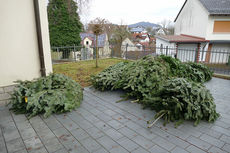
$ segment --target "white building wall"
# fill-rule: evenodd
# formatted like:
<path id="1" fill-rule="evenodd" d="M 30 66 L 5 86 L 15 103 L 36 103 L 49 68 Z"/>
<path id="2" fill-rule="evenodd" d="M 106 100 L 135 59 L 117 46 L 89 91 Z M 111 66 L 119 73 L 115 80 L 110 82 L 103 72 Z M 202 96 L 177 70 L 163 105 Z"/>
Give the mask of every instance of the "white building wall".
<path id="1" fill-rule="evenodd" d="M 207 31 L 206 39 L 209 40 L 229 40 L 230 42 L 230 33 L 215 33 L 213 32 L 214 26 L 214 22 L 217 21 L 230 21 L 230 16 L 209 16 L 208 22 Z"/>
<path id="2" fill-rule="evenodd" d="M 200 0 L 188 0 L 182 11 L 179 16 L 175 24 L 175 33 L 176 35 L 185 34 L 200 37 L 206 37 L 206 31 L 208 23 L 208 12 L 199 1 Z"/>
<path id="3" fill-rule="evenodd" d="M 156 53 L 159 54 L 166 54 L 166 52 L 165 48 L 167 47 L 169 48 L 168 50 L 168 54 L 173 56 L 176 52 L 176 45 L 175 43 L 171 43 L 167 41 L 156 37 Z M 161 49 L 161 45 L 163 48 L 164 49 Z"/>
<path id="4" fill-rule="evenodd" d="M 0 62 L 0 86 L 12 85 L 14 81 L 19 80 L 31 80 L 37 78 L 41 76 L 40 67 L 40 63 L 38 49 L 38 45 L 36 28 L 34 10 L 34 5 L 32 0 L 6 0 L 4 1 L 2 0 L 0 6 Z M 52 68 L 50 48 L 48 27 L 47 12 L 46 7 L 47 5 L 45 0 L 39 0 L 40 8 L 41 25 L 42 31 L 43 42 L 45 61 L 46 70 L 47 74 L 52 72 Z"/>

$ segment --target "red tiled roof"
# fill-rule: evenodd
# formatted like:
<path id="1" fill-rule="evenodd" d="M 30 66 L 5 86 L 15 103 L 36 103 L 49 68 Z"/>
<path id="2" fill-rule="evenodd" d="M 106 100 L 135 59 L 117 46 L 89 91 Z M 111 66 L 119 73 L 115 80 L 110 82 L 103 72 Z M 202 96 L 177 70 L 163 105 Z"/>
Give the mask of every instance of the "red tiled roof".
<path id="1" fill-rule="evenodd" d="M 209 40 L 207 40 L 204 38 L 198 37 L 187 35 L 182 34 L 180 35 L 161 35 L 156 37 L 170 42 L 198 42 L 196 43 L 201 42 L 209 42 Z"/>

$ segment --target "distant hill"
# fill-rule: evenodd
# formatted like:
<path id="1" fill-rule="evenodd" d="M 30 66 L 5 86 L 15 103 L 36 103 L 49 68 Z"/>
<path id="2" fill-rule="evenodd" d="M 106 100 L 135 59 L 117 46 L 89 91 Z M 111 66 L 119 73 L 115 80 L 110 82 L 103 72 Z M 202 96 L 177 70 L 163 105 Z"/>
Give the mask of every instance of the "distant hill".
<path id="1" fill-rule="evenodd" d="M 146 28 L 149 27 L 159 27 L 159 25 L 154 23 L 146 22 L 139 22 L 134 24 L 128 25 L 129 28 L 133 28 L 138 26 L 142 26 Z"/>

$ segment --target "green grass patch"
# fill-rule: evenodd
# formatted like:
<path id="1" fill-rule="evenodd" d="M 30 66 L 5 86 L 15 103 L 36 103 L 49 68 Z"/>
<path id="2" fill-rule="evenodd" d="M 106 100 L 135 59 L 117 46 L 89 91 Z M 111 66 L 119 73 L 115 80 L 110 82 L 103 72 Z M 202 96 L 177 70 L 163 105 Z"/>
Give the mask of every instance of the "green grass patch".
<path id="1" fill-rule="evenodd" d="M 120 62 L 125 61 L 124 59 L 110 58 L 108 59 L 99 59 L 99 66 L 97 69 L 95 66 L 95 60 L 81 61 L 74 62 L 68 63 L 57 64 L 53 65 L 53 69 L 54 73 L 59 74 L 63 74 L 69 77 L 78 82 L 81 86 L 86 87 L 91 85 L 90 78 L 91 75 L 95 75 L 112 65 L 116 64 Z"/>

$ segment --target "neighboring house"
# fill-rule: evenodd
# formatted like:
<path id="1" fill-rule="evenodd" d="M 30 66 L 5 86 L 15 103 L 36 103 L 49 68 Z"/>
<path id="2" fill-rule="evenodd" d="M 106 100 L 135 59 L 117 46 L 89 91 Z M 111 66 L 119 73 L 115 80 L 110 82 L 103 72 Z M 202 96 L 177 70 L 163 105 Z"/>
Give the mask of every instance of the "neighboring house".
<path id="1" fill-rule="evenodd" d="M 49 33 L 48 27 L 47 8 L 47 4 L 45 0 L 22 0 L 18 1 L 6 0 L 7 1 L 2 0 L 0 6 L 1 13 L 0 16 L 1 25 L 0 23 L 0 71 L 0 102 L 5 99 L 2 98 L 7 97 L 6 90 L 2 90 L 2 87 L 6 86 L 13 85 L 15 80 L 32 80 L 32 79 L 47 75 L 52 72 L 52 65 L 50 48 Z"/>
<path id="2" fill-rule="evenodd" d="M 137 27 L 132 28 L 131 27 L 130 32 L 135 34 L 136 33 L 146 33 L 147 32 L 145 28 L 141 26 L 137 26 Z"/>
<path id="3" fill-rule="evenodd" d="M 188 35 L 158 35 L 160 36 L 156 36 L 156 48 L 157 46 L 156 53 L 159 54 L 166 54 L 174 56 L 176 54 L 177 54 L 177 58 L 183 61 L 183 62 L 190 61 L 195 61 L 196 59 L 196 52 L 197 48 L 202 49 L 204 48 L 209 41 L 205 40 L 204 38 L 196 37 Z M 166 48 L 168 48 L 168 51 L 166 51 Z"/>
<path id="4" fill-rule="evenodd" d="M 190 49 L 207 50 L 207 54 L 203 55 L 201 60 L 199 56 L 199 60 L 207 62 L 217 63 L 217 59 L 220 57 L 215 58 L 214 56 L 218 56 L 211 53 L 212 50 L 219 50 L 227 53 L 230 49 L 230 0 L 186 0 L 183 6 L 177 16 L 175 20 L 175 36 L 170 36 L 170 40 L 167 38 L 160 36 L 157 37 L 156 43 L 158 47 L 162 44 L 170 42 L 171 46 L 173 44 L 174 47 L 181 47 L 185 48 L 186 47 Z M 224 54 L 221 58 L 227 62 L 229 54 Z M 171 37 L 176 37 L 172 39 L 182 38 L 180 42 L 180 39 L 175 42 L 171 41 Z M 183 41 L 188 39 L 192 41 Z"/>
<path id="5" fill-rule="evenodd" d="M 165 29 L 164 28 L 160 28 L 156 31 L 156 35 L 166 35 L 167 33 Z"/>
<path id="6" fill-rule="evenodd" d="M 134 42 L 150 42 L 150 35 L 147 33 L 134 33 L 133 35 L 132 33 L 132 38 Z"/>
<path id="7" fill-rule="evenodd" d="M 92 33 L 80 33 L 81 39 L 82 40 L 81 43 L 84 47 L 88 49 L 88 53 L 91 59 L 92 57 L 93 59 L 94 49 L 96 46 L 96 36 Z M 98 44 L 99 52 L 99 56 L 106 57 L 110 57 L 111 55 L 111 50 L 110 48 L 108 39 L 107 34 L 102 34 L 98 36 Z"/>

